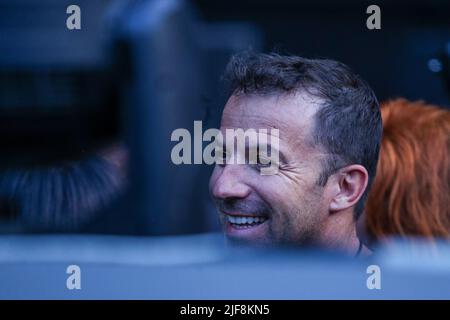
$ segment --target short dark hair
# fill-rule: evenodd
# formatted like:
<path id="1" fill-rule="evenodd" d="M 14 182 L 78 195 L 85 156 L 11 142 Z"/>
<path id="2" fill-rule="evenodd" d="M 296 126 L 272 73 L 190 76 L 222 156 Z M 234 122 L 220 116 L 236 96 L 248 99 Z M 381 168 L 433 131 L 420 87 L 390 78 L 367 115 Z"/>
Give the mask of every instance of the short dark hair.
<path id="1" fill-rule="evenodd" d="M 373 91 L 367 83 L 354 73 L 343 63 L 328 59 L 309 59 L 297 56 L 290 56 L 280 55 L 276 53 L 262 54 L 251 52 L 246 52 L 233 56 L 226 69 L 224 79 L 229 82 L 231 94 L 285 94 L 302 91 L 319 98 L 322 102 L 320 107 L 315 116 L 315 122 L 313 130 L 313 142 L 322 145 L 329 154 L 317 184 L 325 185 L 330 175 L 334 173 L 341 167 L 354 163 L 363 165 L 368 172 L 369 177 L 368 186 L 355 209 L 355 219 L 363 212 L 366 199 L 372 182 L 375 176 L 382 132 L 381 116 L 378 101 Z"/>

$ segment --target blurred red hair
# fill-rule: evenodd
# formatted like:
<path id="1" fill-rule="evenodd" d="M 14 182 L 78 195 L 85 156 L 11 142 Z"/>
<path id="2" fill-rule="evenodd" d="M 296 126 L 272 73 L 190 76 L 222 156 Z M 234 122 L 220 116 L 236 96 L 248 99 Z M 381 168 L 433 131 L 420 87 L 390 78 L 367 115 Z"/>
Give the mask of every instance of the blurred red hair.
<path id="1" fill-rule="evenodd" d="M 383 124 L 383 136 L 377 174 L 367 202 L 365 217 L 369 234 L 378 239 L 388 236 L 418 236 L 427 238 L 442 237 L 448 238 L 450 234 L 450 111 L 420 102 L 410 102 L 404 99 L 398 99 L 382 104 L 381 108 Z"/>

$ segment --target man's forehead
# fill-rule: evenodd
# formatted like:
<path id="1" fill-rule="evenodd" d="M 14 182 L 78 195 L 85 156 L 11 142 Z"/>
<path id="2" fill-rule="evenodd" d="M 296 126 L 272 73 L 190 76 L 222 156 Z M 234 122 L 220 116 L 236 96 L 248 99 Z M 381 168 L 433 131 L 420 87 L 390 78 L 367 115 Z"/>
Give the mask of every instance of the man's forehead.
<path id="1" fill-rule="evenodd" d="M 310 132 L 313 123 L 314 115 L 318 108 L 319 104 L 318 100 L 305 94 L 295 93 L 297 94 L 271 95 L 235 95 L 231 96 L 226 105 L 222 117 L 221 128 L 264 129 L 279 129 L 280 133 L 286 130 L 285 134 L 297 134 Z"/>

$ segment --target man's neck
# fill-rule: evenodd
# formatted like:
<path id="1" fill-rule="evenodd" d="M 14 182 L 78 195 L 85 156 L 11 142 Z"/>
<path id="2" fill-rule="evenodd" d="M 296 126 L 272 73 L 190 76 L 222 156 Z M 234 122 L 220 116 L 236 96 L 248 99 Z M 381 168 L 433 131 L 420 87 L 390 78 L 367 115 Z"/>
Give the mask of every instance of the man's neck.
<path id="1" fill-rule="evenodd" d="M 364 256 L 370 254 L 370 250 L 363 245 L 357 237 L 356 228 L 356 224 L 353 218 L 353 212 L 341 212 L 332 214 L 321 230 L 321 236 L 320 241 L 323 246 L 330 249 L 343 251 L 351 255 Z"/>

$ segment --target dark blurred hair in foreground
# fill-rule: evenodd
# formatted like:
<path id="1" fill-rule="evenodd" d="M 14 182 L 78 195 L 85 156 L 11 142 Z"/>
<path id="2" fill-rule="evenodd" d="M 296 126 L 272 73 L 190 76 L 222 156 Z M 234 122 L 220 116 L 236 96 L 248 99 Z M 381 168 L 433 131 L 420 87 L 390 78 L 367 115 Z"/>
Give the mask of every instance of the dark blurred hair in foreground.
<path id="1" fill-rule="evenodd" d="M 398 99 L 383 104 L 381 108 L 383 121 L 383 137 L 377 175 L 368 199 L 366 214 L 366 221 L 369 234 L 378 238 L 389 236 L 419 236 L 429 238 L 450 236 L 450 112 L 441 108 L 421 102 L 410 102 L 404 99 Z"/>
<path id="2" fill-rule="evenodd" d="M 49 231 L 60 232 L 75 231 L 96 217 L 96 213 L 105 208 L 118 196 L 123 188 L 124 178 L 120 168 L 101 154 L 95 154 L 82 159 L 51 166 L 10 170 L 0 173 L 0 188 L 1 216 L 14 217 L 25 230 L 34 231 Z"/>

